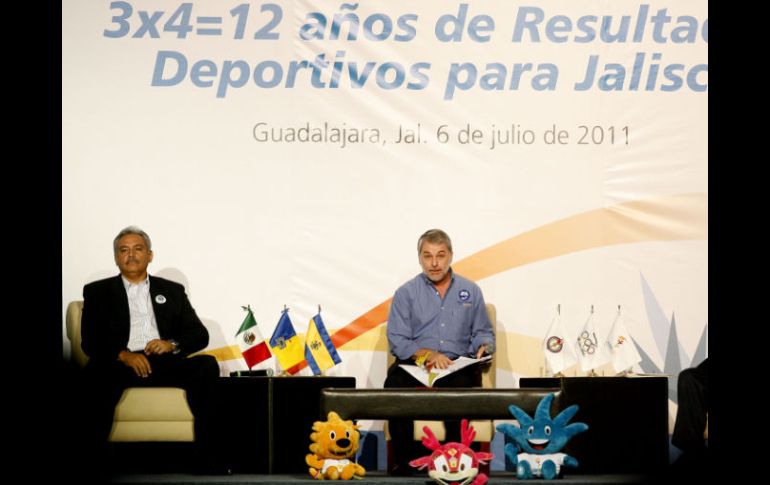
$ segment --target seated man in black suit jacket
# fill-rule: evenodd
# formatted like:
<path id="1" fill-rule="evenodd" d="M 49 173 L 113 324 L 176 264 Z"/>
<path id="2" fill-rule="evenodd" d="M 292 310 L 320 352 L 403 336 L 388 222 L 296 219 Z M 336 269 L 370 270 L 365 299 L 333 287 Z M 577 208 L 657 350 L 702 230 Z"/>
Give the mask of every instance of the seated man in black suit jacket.
<path id="1" fill-rule="evenodd" d="M 678 406 L 671 443 L 683 452 L 674 464 L 673 471 L 689 477 L 694 474 L 703 474 L 712 469 L 709 462 L 708 442 L 705 435 L 709 410 L 708 357 L 696 367 L 686 369 L 680 372 L 677 383 L 678 395 Z"/>
<path id="2" fill-rule="evenodd" d="M 196 453 L 199 471 L 206 473 L 229 473 L 218 451 L 221 446 L 217 390 L 219 367 L 214 356 L 203 355 L 187 358 L 188 354 L 201 350 L 208 344 L 208 332 L 191 305 L 182 285 L 165 279 L 148 275 L 147 268 L 153 257 L 150 237 L 139 228 L 132 226 L 121 230 L 113 242 L 115 264 L 120 268 L 120 275 L 86 284 L 83 291 L 84 301 L 82 320 L 82 349 L 90 358 L 84 370 L 86 437 L 98 456 L 104 452 L 113 421 L 114 409 L 126 387 L 180 387 L 186 390 L 188 402 L 195 418 Z"/>

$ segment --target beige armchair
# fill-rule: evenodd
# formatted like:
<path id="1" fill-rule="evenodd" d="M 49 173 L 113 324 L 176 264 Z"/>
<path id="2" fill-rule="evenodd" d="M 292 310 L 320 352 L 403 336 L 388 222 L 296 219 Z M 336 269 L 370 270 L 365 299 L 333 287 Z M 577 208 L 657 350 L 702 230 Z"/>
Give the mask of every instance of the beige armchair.
<path id="1" fill-rule="evenodd" d="M 109 439 L 113 442 L 157 441 L 194 442 L 194 419 L 187 402 L 185 389 L 164 386 L 156 388 L 129 388 L 125 390 L 115 410 L 113 425 Z M 87 363 L 88 357 L 81 349 L 81 322 L 83 301 L 71 301 L 67 308 L 66 321 L 67 336 L 71 344 L 71 357 L 81 368 Z"/>
<path id="2" fill-rule="evenodd" d="M 493 420 L 484 420 L 482 421 L 471 421 L 470 424 L 476 429 L 476 435 L 473 441 L 482 443 L 481 447 L 483 451 L 488 451 L 495 432 Z M 424 426 L 428 426 L 440 442 L 444 442 L 446 438 L 446 430 L 443 421 L 435 421 L 415 420 L 413 434 L 415 441 L 421 441 L 424 434 L 423 430 Z M 482 388 L 495 388 L 496 368 L 494 356 L 488 365 L 484 366 L 482 373 Z M 496 333 L 496 307 L 492 303 L 487 303 L 486 308 L 494 332 Z M 395 357 L 390 353 L 388 353 L 388 369 L 395 361 Z M 386 440 L 391 440 L 386 421 L 385 426 L 385 432 Z"/>

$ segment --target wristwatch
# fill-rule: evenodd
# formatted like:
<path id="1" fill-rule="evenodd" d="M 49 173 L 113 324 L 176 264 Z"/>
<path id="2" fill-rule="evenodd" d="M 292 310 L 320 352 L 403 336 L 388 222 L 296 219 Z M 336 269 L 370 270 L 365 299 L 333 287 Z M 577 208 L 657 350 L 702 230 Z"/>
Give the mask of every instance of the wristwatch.
<path id="1" fill-rule="evenodd" d="M 173 349 L 172 354 L 176 354 L 180 353 L 181 350 L 178 341 L 173 339 L 168 339 L 167 341 L 172 344 L 174 348 Z"/>

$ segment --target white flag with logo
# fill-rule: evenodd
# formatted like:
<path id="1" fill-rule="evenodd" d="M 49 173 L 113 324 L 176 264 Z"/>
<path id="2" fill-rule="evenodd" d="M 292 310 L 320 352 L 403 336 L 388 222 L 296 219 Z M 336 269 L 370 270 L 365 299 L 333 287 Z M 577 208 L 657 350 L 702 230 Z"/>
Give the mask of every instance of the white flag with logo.
<path id="1" fill-rule="evenodd" d="M 619 310 L 616 316 L 609 334 L 607 340 L 610 349 L 612 364 L 616 372 L 620 372 L 630 368 L 642 361 L 633 340 L 625 325 L 624 321 Z"/>
<path id="2" fill-rule="evenodd" d="M 577 357 L 572 346 L 567 344 L 568 340 L 565 330 L 558 313 L 557 313 L 554 318 L 544 339 L 543 344 L 543 349 L 548 367 L 553 375 L 564 370 L 577 363 Z"/>
<path id="3" fill-rule="evenodd" d="M 583 371 L 595 369 L 610 361 L 610 355 L 608 349 L 603 340 L 598 337 L 593 320 L 594 315 L 592 310 L 581 331 L 578 336 L 577 343 L 577 349 L 581 367 Z"/>

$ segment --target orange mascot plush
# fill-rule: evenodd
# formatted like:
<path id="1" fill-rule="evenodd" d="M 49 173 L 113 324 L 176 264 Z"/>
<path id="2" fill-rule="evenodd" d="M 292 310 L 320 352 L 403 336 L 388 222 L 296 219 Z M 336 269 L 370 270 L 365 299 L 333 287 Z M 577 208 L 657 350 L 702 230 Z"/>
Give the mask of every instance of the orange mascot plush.
<path id="1" fill-rule="evenodd" d="M 365 469 L 355 461 L 355 456 L 359 446 L 359 436 L 358 427 L 350 420 L 342 421 L 336 412 L 329 412 L 327 421 L 316 421 L 313 425 L 313 431 L 310 436 L 312 442 L 309 447 L 311 453 L 306 456 L 306 462 L 309 467 L 309 473 L 313 478 L 321 480 L 349 480 L 353 478 L 361 478 L 365 476 Z"/>

